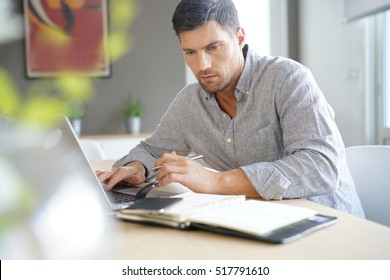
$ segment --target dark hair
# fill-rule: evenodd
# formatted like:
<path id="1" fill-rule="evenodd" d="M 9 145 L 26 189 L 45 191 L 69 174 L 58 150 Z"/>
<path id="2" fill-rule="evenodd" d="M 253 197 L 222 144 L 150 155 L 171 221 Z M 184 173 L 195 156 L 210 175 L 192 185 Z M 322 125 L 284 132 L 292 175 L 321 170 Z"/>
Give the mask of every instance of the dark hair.
<path id="1" fill-rule="evenodd" d="M 225 30 L 232 34 L 234 34 L 240 26 L 237 10 L 232 0 L 182 0 L 177 6 L 172 19 L 173 28 L 177 36 L 182 32 L 196 29 L 208 22 L 214 20 L 220 24 Z"/>

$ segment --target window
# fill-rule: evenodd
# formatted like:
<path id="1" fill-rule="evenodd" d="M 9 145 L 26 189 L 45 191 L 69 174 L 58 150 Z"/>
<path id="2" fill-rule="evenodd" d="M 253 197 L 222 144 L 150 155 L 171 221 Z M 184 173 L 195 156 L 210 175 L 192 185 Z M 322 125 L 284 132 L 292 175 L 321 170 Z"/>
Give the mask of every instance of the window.
<path id="1" fill-rule="evenodd" d="M 23 34 L 23 25 L 22 16 L 14 12 L 15 9 L 14 6 L 19 5 L 10 0 L 0 0 L 0 48 L 3 43 L 7 43 L 11 41 L 17 40 L 22 38 Z"/>
<path id="2" fill-rule="evenodd" d="M 366 83 L 371 85 L 371 91 L 368 92 L 368 96 L 373 99 L 372 109 L 375 125 L 374 139 L 369 143 L 383 145 L 390 145 L 390 11 L 388 11 L 374 15 L 371 21 L 375 24 L 372 24 L 369 33 L 375 36 L 368 36 L 369 47 L 373 50 L 371 57 L 372 59 L 368 60 L 369 68 L 372 69 L 369 80 L 368 78 Z"/>
<path id="3" fill-rule="evenodd" d="M 383 33 L 385 37 L 384 40 L 384 63 L 383 72 L 384 70 L 383 77 L 383 96 L 384 126 L 386 129 L 390 129 L 390 12 L 387 12 L 384 18 L 384 28 Z"/>
<path id="4" fill-rule="evenodd" d="M 270 55 L 270 5 L 269 0 L 232 0 L 235 4 L 238 11 L 241 25 L 244 29 L 246 34 L 246 41 L 249 45 L 255 49 L 258 54 L 263 55 Z"/>
<path id="5" fill-rule="evenodd" d="M 363 17 L 369 15 L 375 14 L 380 12 L 385 11 L 390 8 L 390 0 L 374 0 L 369 1 L 365 0 L 344 0 L 344 17 L 346 21 L 350 21 L 358 19 Z"/>

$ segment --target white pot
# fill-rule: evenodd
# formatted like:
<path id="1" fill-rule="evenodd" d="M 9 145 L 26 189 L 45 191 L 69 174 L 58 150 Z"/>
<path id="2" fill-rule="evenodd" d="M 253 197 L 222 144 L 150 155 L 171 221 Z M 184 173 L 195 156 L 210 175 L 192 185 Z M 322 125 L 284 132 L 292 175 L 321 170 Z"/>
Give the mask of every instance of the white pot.
<path id="1" fill-rule="evenodd" d="M 132 134 L 139 134 L 141 130 L 141 117 L 129 117 L 127 120 L 127 128 L 129 133 Z"/>
<path id="2" fill-rule="evenodd" d="M 82 127 L 82 119 L 74 119 L 70 121 L 72 122 L 71 123 L 74 130 L 77 136 L 80 136 L 81 135 Z"/>

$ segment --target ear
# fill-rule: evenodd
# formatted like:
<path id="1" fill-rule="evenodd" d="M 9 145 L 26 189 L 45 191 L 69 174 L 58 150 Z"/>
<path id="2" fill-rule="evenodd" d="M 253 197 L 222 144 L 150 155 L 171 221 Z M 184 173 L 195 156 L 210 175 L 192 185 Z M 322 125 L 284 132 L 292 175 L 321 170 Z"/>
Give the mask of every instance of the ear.
<path id="1" fill-rule="evenodd" d="M 246 39 L 245 30 L 241 27 L 239 27 L 237 31 L 237 37 L 240 48 L 243 48 L 245 44 L 245 37 Z"/>

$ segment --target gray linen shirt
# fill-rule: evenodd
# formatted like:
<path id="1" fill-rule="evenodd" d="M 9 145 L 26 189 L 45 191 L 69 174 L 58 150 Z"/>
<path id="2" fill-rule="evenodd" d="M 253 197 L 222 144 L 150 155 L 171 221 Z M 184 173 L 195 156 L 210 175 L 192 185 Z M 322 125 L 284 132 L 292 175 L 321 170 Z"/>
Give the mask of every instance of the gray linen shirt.
<path id="1" fill-rule="evenodd" d="M 115 163 L 114 167 L 124 165 L 133 160 L 141 161 L 147 168 L 149 173 L 155 161 L 164 153 L 173 151 L 181 155 L 195 153 L 204 155 L 204 162 L 212 168 L 222 171 L 241 168 L 261 196 L 267 200 L 275 200 L 297 198 L 304 198 L 345 212 L 364 217 L 364 213 L 345 159 L 345 150 L 343 142 L 334 120 L 334 112 L 328 104 L 309 70 L 297 62 L 286 58 L 259 56 L 249 48 L 246 54 L 245 65 L 235 91 L 237 106 L 236 116 L 232 119 L 219 108 L 214 94 L 206 93 L 198 83 L 192 83 L 179 92 L 160 122 L 152 136 L 148 138 Z"/>

